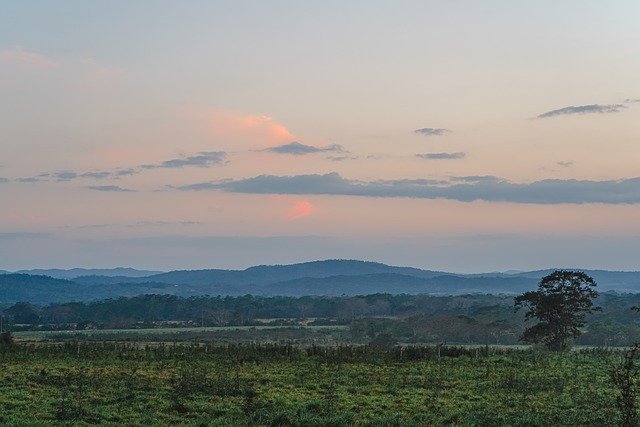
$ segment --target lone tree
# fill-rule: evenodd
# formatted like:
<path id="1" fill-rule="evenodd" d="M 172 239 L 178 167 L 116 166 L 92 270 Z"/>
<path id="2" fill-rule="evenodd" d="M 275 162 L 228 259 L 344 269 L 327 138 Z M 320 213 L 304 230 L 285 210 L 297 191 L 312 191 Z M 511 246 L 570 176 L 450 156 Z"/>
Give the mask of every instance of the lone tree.
<path id="1" fill-rule="evenodd" d="M 528 310 L 525 314 L 526 321 L 536 317 L 539 322 L 525 330 L 520 340 L 529 343 L 542 343 L 549 349 L 555 351 L 565 351 L 568 347 L 569 339 L 581 335 L 580 327 L 584 326 L 585 315 L 602 309 L 593 306 L 593 301 L 599 294 L 593 289 L 596 285 L 593 278 L 582 272 L 558 270 L 541 279 L 537 291 L 530 291 L 516 297 L 514 301 L 516 311 L 524 307 Z"/>

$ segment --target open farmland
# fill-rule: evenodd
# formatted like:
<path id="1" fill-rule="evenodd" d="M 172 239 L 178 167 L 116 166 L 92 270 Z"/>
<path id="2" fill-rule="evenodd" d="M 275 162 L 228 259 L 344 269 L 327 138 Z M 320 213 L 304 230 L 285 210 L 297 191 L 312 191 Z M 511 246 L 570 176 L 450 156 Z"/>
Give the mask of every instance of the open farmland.
<path id="1" fill-rule="evenodd" d="M 263 425 L 419 425 L 442 424 L 475 425 L 596 425 L 616 423 L 620 416 L 616 407 L 617 390 L 609 379 L 612 367 L 620 363 L 623 355 L 620 350 L 583 350 L 560 354 L 541 353 L 533 350 L 481 347 L 472 348 L 439 346 L 378 349 L 370 346 L 312 347 L 303 348 L 276 344 L 214 346 L 209 344 L 189 345 L 164 344 L 147 346 L 129 343 L 66 342 L 58 343 L 22 344 L 2 347 L 0 362 L 0 423 L 16 425 L 58 422 L 120 424 Z"/>

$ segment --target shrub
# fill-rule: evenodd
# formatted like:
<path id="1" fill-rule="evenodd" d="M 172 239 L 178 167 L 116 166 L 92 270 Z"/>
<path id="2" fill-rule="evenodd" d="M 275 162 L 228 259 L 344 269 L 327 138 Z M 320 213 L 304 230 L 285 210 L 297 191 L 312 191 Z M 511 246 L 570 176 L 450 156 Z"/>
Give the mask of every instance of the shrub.
<path id="1" fill-rule="evenodd" d="M 1 334 L 0 335 L 0 345 L 13 345 L 14 343 L 13 335 L 9 332 L 5 332 Z"/>
<path id="2" fill-rule="evenodd" d="M 637 403 L 638 383 L 637 377 L 639 369 L 635 362 L 637 354 L 640 349 L 640 344 L 635 344 L 633 348 L 626 354 L 623 363 L 613 368 L 611 372 L 611 378 L 618 390 L 617 405 L 622 417 L 622 426 L 634 426 L 638 425 Z"/>

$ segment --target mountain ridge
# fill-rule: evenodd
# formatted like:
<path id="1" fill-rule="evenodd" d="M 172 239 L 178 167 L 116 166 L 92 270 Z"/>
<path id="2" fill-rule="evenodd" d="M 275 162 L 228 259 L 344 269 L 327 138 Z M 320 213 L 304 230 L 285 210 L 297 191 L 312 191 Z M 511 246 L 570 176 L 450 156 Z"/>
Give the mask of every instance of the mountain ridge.
<path id="1" fill-rule="evenodd" d="M 268 296 L 283 295 L 292 296 L 315 295 L 360 295 L 377 293 L 408 294 L 425 293 L 430 294 L 493 293 L 514 294 L 535 288 L 540 278 L 554 270 L 538 270 L 526 272 L 500 273 L 460 274 L 406 267 L 400 267 L 366 261 L 332 259 L 280 265 L 259 265 L 240 270 L 209 269 L 199 270 L 178 270 L 138 277 L 89 275 L 76 277 L 70 280 L 25 273 L 12 273 L 0 275 L 0 303 L 23 301 L 43 303 L 71 301 L 85 301 L 153 293 L 178 295 L 187 297 L 201 295 L 241 295 L 248 294 Z M 599 291 L 640 292 L 640 272 L 619 272 L 603 270 L 581 270 L 595 278 Z M 72 269 L 72 271 L 96 271 L 84 269 Z M 110 269 L 111 274 L 124 269 Z"/>
<path id="2" fill-rule="evenodd" d="M 73 278 L 89 275 L 95 275 L 107 277 L 119 276 L 124 277 L 144 277 L 161 273 L 163 272 L 152 270 L 141 270 L 128 267 L 117 267 L 115 268 L 100 269 L 86 268 L 77 268 L 63 269 L 57 268 L 45 269 L 39 268 L 18 270 L 14 272 L 0 270 L 0 274 L 17 274 L 40 275 L 48 276 L 53 278 L 62 279 L 75 279 Z"/>

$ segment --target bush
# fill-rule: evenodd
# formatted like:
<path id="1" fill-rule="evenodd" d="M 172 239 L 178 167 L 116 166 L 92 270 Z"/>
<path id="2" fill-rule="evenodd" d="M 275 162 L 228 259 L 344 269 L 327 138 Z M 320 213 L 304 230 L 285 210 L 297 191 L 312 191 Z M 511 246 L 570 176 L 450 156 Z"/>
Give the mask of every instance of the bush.
<path id="1" fill-rule="evenodd" d="M 622 418 L 622 426 L 634 426 L 638 425 L 638 410 L 637 406 L 638 386 L 638 375 L 639 369 L 636 363 L 636 358 L 640 348 L 640 344 L 635 344 L 633 348 L 626 354 L 623 363 L 613 368 L 611 372 L 611 380 L 618 390 L 617 405 Z"/>
<path id="2" fill-rule="evenodd" d="M 390 349 L 398 345 L 398 341 L 389 333 L 381 333 L 376 336 L 370 341 L 369 346 L 378 349 Z"/>
<path id="3" fill-rule="evenodd" d="M 12 345 L 14 344 L 14 340 L 13 335 L 9 332 L 5 332 L 1 334 L 0 335 L 0 345 Z"/>

